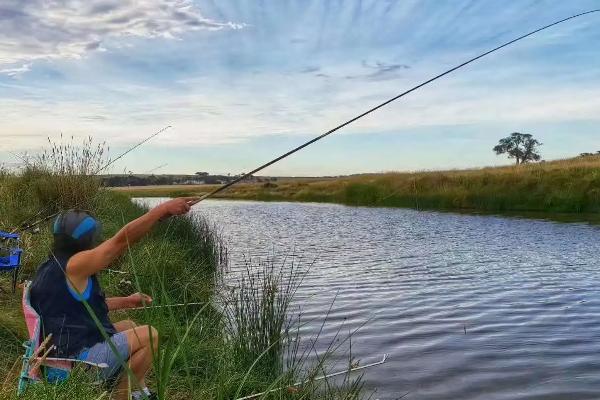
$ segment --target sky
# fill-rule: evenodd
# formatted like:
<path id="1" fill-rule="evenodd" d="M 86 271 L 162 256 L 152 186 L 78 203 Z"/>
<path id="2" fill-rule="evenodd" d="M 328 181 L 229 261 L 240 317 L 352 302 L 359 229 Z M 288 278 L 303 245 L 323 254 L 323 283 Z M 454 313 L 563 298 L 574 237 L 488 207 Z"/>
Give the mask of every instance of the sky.
<path id="1" fill-rule="evenodd" d="M 237 1 L 223 0 L 45 0 L 1 0 L 0 15 L 0 162 L 13 167 L 23 154 L 38 154 L 49 142 L 72 137 L 78 143 L 89 135 L 97 142 L 106 142 L 113 157 L 167 125 L 172 127 L 115 163 L 109 172 L 160 173 L 241 173 L 261 164 L 381 102 L 469 58 L 538 27 L 599 6 L 598 0 L 557 1 L 553 0 L 370 0 Z M 515 131 L 532 134 L 542 142 L 542 157 L 549 160 L 600 150 L 600 12 L 564 23 L 513 45 L 456 72 L 372 114 L 266 170 L 263 175 L 334 175 L 367 172 L 427 170 L 477 167 L 512 163 L 491 150 L 499 139 Z"/>

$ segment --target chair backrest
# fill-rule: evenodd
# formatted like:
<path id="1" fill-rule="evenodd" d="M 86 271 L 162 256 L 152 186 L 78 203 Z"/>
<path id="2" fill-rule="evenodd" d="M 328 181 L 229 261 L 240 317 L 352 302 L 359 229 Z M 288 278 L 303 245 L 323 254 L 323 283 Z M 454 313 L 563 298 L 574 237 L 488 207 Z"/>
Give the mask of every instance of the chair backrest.
<path id="1" fill-rule="evenodd" d="M 42 341 L 42 325 L 40 316 L 31 304 L 30 291 L 31 281 L 26 281 L 23 288 L 22 307 L 29 338 L 29 348 L 25 354 L 29 353 L 29 357 L 36 354 Z M 46 360 L 43 365 L 50 368 L 56 368 L 69 371 L 72 367 L 72 363 L 68 361 L 56 361 Z M 29 373 L 31 379 L 38 380 L 41 378 L 38 370 L 31 370 L 30 368 Z"/>
<path id="2" fill-rule="evenodd" d="M 21 264 L 21 256 L 23 251 L 22 249 L 17 247 L 12 249 L 9 256 L 9 262 L 11 267 L 19 267 Z"/>
<path id="3" fill-rule="evenodd" d="M 0 259 L 0 269 L 12 269 L 20 267 L 21 261 L 22 250 L 19 246 L 19 235 L 0 231 L 0 238 L 4 244 L 0 243 L 1 250 Z"/>

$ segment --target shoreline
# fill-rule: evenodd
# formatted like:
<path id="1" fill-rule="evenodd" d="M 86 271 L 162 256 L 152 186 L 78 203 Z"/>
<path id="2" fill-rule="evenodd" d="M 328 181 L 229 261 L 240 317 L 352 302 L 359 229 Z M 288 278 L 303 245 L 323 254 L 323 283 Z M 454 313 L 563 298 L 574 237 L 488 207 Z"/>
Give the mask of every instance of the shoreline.
<path id="1" fill-rule="evenodd" d="M 589 213 L 585 214 L 577 213 L 557 213 L 537 211 L 509 211 L 499 212 L 468 209 L 420 209 L 408 207 L 387 206 L 375 205 L 352 205 L 335 202 L 313 201 L 304 201 L 289 199 L 259 199 L 219 196 L 204 201 L 214 201 L 254 202 L 269 203 L 282 203 L 305 204 L 328 205 L 336 205 L 346 207 L 396 209 L 410 210 L 420 212 L 443 213 L 471 216 L 483 216 L 503 218 L 509 218 L 524 219 L 564 223 L 578 223 L 594 225 L 600 225 L 600 213 Z M 169 198 L 171 197 L 158 195 L 156 196 L 131 196 L 131 199 Z"/>
<path id="2" fill-rule="evenodd" d="M 588 156 L 549 162 L 516 166 L 461 170 L 403 173 L 369 174 L 337 178 L 313 179 L 306 181 L 290 180 L 262 183 L 240 183 L 213 197 L 216 199 L 332 203 L 350 206 L 386 207 L 445 212 L 507 216 L 515 216 L 523 218 L 546 219 L 564 222 L 579 222 L 600 223 L 600 156 Z M 208 193 L 219 185 L 165 185 L 157 186 L 117 187 L 108 189 L 134 197 L 163 197 L 196 196 Z"/>

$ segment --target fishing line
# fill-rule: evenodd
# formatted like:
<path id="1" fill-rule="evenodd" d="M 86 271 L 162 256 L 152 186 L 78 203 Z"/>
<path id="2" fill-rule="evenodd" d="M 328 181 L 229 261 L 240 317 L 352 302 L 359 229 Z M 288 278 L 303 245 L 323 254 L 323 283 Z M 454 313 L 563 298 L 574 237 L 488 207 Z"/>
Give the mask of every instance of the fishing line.
<path id="1" fill-rule="evenodd" d="M 90 175 L 96 175 L 107 168 L 126 155 L 137 148 L 163 132 L 171 128 L 171 124 L 159 130 L 133 146 L 122 153 L 114 159 L 111 160 Z M 31 223 L 28 224 L 29 221 L 37 217 L 45 212 L 49 210 L 50 206 L 46 206 L 41 210 L 33 216 L 29 217 L 20 223 L 18 228 L 16 228 L 10 233 L 14 233 L 17 231 L 25 231 L 34 227 L 60 214 L 60 211 L 57 212 Z"/>
<path id="2" fill-rule="evenodd" d="M 276 158 L 268 162 L 249 172 L 244 174 L 204 195 L 201 196 L 196 200 L 189 202 L 191 206 L 226 189 L 252 175 L 291 155 L 304 148 L 324 138 L 346 126 L 391 103 L 443 77 L 471 63 L 510 45 L 521 40 L 554 26 L 578 17 L 593 13 L 600 12 L 600 9 L 595 9 L 571 16 L 541 27 L 498 46 L 466 61 L 433 77 L 378 105 L 372 108 L 320 135 Z"/>
<path id="3" fill-rule="evenodd" d="M 169 164 L 165 163 L 160 165 L 156 167 L 155 167 L 150 170 L 146 172 L 146 174 L 150 174 L 154 172 L 159 169 L 163 168 Z"/>
<path id="4" fill-rule="evenodd" d="M 137 148 L 150 140 L 163 132 L 171 128 L 171 126 L 170 125 L 165 127 L 153 134 L 143 140 L 127 150 L 123 153 L 100 168 L 94 173 L 91 175 L 97 175 L 97 174 L 105 169 L 124 156 Z"/>

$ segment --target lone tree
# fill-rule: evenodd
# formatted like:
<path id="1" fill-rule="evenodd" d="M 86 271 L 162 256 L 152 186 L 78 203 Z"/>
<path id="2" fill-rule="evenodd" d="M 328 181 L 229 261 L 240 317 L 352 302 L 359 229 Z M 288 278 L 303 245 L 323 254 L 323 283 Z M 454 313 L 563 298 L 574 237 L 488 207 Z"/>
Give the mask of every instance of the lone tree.
<path id="1" fill-rule="evenodd" d="M 509 158 L 515 158 L 517 165 L 529 162 L 530 161 L 538 161 L 542 158 L 538 152 L 539 146 L 543 145 L 538 140 L 534 139 L 532 135 L 515 132 L 509 136 L 500 140 L 498 144 L 493 149 L 498 155 L 507 153 Z"/>

